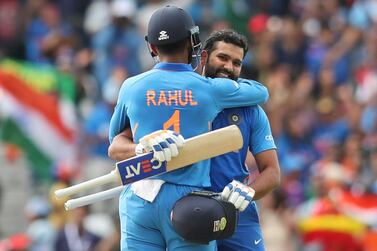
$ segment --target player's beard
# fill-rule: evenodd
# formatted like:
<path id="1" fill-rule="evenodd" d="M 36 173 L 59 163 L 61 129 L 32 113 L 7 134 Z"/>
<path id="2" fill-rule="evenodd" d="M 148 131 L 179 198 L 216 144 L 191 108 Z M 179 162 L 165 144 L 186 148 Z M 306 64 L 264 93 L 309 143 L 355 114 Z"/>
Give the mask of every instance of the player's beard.
<path id="1" fill-rule="evenodd" d="M 216 78 L 223 78 L 225 77 L 220 74 L 223 73 L 229 76 L 227 78 L 234 80 L 236 80 L 239 78 L 234 73 L 224 68 L 219 68 L 213 67 L 207 62 L 205 67 L 205 71 L 204 73 L 206 77 Z"/>

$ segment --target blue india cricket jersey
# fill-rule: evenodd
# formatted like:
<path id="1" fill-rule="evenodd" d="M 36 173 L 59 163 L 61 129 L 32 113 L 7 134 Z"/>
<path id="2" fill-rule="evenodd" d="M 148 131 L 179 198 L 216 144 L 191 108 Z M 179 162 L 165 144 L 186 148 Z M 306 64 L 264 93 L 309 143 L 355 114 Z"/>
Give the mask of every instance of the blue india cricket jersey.
<path id="1" fill-rule="evenodd" d="M 230 183 L 234 179 L 243 182 L 249 173 L 245 165 L 247 150 L 250 149 L 251 153 L 254 155 L 264 151 L 276 148 L 272 135 L 269 122 L 266 114 L 260 106 L 253 106 L 249 107 L 226 109 L 220 113 L 218 115 L 213 122 L 213 130 L 234 124 L 240 128 L 245 143 L 239 153 L 234 153 L 234 152 L 219 156 L 211 159 L 211 191 L 221 192 L 226 185 Z"/>
<path id="2" fill-rule="evenodd" d="M 111 142 L 114 137 L 129 126 L 133 130 L 134 141 L 137 142 L 143 136 L 159 129 L 168 129 L 181 133 L 186 139 L 209 131 L 213 120 L 219 112 L 225 108 L 256 105 L 265 102 L 268 97 L 267 89 L 256 81 L 242 80 L 236 82 L 232 80 L 221 78 L 212 79 L 203 77 L 194 72 L 190 64 L 158 63 L 152 70 L 128 79 L 122 85 L 116 107 L 110 123 L 109 138 Z M 189 168 L 185 168 L 156 177 L 171 183 L 201 187 L 208 187 L 210 183 L 209 173 L 210 169 L 208 160 L 194 164 Z"/>

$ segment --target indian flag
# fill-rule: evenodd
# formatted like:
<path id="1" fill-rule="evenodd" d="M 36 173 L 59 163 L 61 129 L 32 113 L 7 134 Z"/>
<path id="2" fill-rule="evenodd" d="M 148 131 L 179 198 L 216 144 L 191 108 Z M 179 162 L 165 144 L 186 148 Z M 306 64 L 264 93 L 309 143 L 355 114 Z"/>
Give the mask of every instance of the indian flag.
<path id="1" fill-rule="evenodd" d="M 34 172 L 34 175 L 39 179 L 49 179 L 54 168 L 61 166 L 72 168 L 76 166 L 77 160 L 76 138 L 77 124 L 74 102 L 75 94 L 75 82 L 71 76 L 61 73 L 50 67 L 35 65 L 23 62 L 11 60 L 2 60 L 0 63 L 0 143 L 3 142 L 17 146 L 28 160 Z"/>

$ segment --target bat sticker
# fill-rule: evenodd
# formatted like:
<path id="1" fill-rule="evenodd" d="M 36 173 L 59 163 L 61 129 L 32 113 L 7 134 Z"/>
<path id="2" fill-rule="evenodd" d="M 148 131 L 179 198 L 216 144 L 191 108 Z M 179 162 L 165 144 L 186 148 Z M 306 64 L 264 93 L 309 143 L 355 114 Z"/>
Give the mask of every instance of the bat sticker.
<path id="1" fill-rule="evenodd" d="M 116 165 L 123 185 L 131 183 L 153 176 L 167 172 L 167 161 L 161 162 L 153 158 L 153 153 L 149 153 L 144 155 L 139 156 L 119 162 Z"/>

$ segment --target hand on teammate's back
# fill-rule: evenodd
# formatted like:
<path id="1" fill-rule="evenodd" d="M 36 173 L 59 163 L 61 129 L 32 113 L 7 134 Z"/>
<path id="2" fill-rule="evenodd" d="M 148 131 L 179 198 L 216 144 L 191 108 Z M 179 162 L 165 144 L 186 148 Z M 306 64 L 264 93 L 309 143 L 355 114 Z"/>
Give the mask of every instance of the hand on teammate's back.
<path id="1" fill-rule="evenodd" d="M 148 152 L 154 152 L 154 158 L 160 161 L 170 161 L 172 157 L 176 157 L 179 153 L 179 149 L 185 144 L 185 140 L 183 136 L 173 131 L 167 130 L 158 130 L 141 138 L 138 144 L 135 149 L 135 153 L 138 155 Z"/>
<path id="2" fill-rule="evenodd" d="M 243 184 L 238 181 L 234 180 L 226 186 L 224 188 L 221 194 L 221 199 L 227 201 L 231 203 L 241 212 L 245 210 L 252 200 L 255 194 L 255 190 L 248 186 Z"/>

